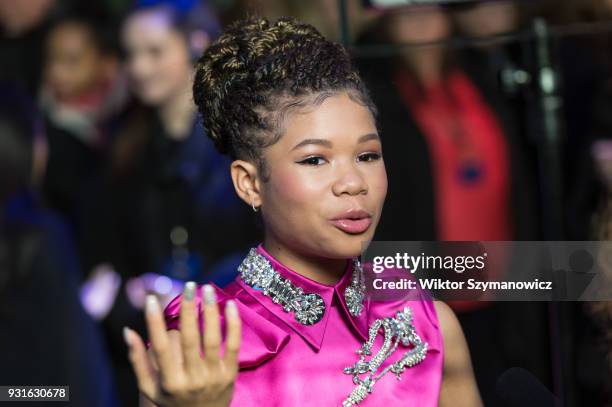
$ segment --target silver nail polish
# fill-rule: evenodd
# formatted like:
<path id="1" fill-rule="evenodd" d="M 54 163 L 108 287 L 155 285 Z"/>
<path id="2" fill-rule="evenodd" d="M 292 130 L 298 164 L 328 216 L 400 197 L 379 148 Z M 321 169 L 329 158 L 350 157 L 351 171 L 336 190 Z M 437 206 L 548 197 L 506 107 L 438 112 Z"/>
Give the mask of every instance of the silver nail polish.
<path id="1" fill-rule="evenodd" d="M 159 303 L 155 295 L 151 294 L 148 294 L 146 298 L 146 311 L 149 313 L 155 313 L 159 312 L 160 308 Z"/>
<path id="2" fill-rule="evenodd" d="M 125 343 L 129 346 L 131 346 L 131 341 L 130 332 L 129 328 L 125 327 L 123 327 L 123 334 Z"/>
<path id="3" fill-rule="evenodd" d="M 237 305 L 236 304 L 234 300 L 228 300 L 226 303 L 226 311 L 228 316 L 231 317 L 237 317 L 238 315 Z"/>
<path id="4" fill-rule="evenodd" d="M 196 287 L 196 283 L 192 281 L 190 281 L 185 284 L 183 295 L 183 298 L 188 301 L 189 301 L 193 300 L 195 293 Z"/>
<path id="5" fill-rule="evenodd" d="M 209 284 L 204 284 L 203 289 L 204 299 L 206 304 L 215 304 L 216 302 L 216 294 L 214 288 Z"/>

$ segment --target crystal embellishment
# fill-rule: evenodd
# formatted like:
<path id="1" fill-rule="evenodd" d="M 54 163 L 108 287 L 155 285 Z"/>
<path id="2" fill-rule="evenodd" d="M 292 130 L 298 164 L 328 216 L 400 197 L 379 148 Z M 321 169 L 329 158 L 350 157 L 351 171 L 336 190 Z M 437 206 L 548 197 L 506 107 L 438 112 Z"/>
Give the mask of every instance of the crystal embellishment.
<path id="1" fill-rule="evenodd" d="M 359 260 L 355 257 L 353 260 L 352 258 L 353 270 L 352 278 L 350 286 L 346 288 L 344 295 L 348 310 L 354 316 L 359 316 L 363 308 L 363 302 L 365 298 L 365 276 Z"/>
<path id="2" fill-rule="evenodd" d="M 374 384 L 385 374 L 389 371 L 395 374 L 397 380 L 401 380 L 401 375 L 407 367 L 413 367 L 425 359 L 428 345 L 418 335 L 412 322 L 412 309 L 406 306 L 403 310 L 397 311 L 396 316 L 379 319 L 373 322 L 369 329 L 369 339 L 357 352 L 360 356 L 359 360 L 353 365 L 344 369 L 344 374 L 353 374 L 353 382 L 357 385 L 342 404 L 343 407 L 348 407 L 356 405 L 363 401 L 373 390 Z M 376 373 L 382 364 L 397 348 L 400 343 L 405 346 L 414 345 L 398 361 L 385 367 L 382 371 Z M 383 328 L 384 340 L 379 352 L 368 361 L 365 360 L 366 356 L 370 356 L 372 347 L 381 327 Z M 368 374 L 362 379 L 358 376 L 364 373 Z"/>
<path id="3" fill-rule="evenodd" d="M 313 325 L 320 321 L 325 313 L 326 305 L 322 297 L 316 293 L 304 293 L 303 289 L 295 285 L 275 271 L 269 260 L 252 248 L 247 256 L 238 268 L 241 278 L 246 284 L 262 291 L 263 294 L 271 298 L 273 302 L 282 306 L 285 312 L 293 312 L 296 320 L 303 325 Z M 357 259 L 353 259 L 353 273 L 350 287 L 345 291 L 345 298 L 349 312 L 356 317 L 362 312 L 365 295 L 365 287 L 363 271 Z"/>

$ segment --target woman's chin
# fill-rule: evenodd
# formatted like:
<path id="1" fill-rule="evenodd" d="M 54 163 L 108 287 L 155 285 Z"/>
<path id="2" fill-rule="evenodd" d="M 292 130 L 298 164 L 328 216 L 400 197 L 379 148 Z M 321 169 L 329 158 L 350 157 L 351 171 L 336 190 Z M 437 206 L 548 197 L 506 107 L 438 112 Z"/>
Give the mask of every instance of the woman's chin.
<path id="1" fill-rule="evenodd" d="M 333 244 L 324 249 L 329 253 L 326 257 L 335 258 L 351 258 L 360 256 L 373 236 L 367 235 L 358 236 L 354 236 L 344 237 L 340 239 L 334 239 Z"/>

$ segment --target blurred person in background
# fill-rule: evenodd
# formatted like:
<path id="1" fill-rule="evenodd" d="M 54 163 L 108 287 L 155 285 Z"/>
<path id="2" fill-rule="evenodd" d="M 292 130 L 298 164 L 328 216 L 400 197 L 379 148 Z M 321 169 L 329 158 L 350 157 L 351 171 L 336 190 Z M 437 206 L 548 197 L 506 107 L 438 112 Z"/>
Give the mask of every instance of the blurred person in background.
<path id="1" fill-rule="evenodd" d="M 298 17 L 304 21 L 313 24 L 328 38 L 338 41 L 342 40 L 342 35 L 340 22 L 340 9 L 338 0 L 316 0 L 307 2 L 296 0 L 286 2 L 292 5 L 291 14 Z M 354 38 L 367 27 L 374 22 L 380 13 L 363 7 L 360 0 L 346 0 L 347 26 L 347 33 L 350 38 Z"/>
<path id="2" fill-rule="evenodd" d="M 223 14 L 224 22 L 229 23 L 241 18 L 245 15 L 256 15 L 274 19 L 286 16 L 292 16 L 316 27 L 325 37 L 337 41 L 342 41 L 342 35 L 340 22 L 340 4 L 338 0 L 313 0 L 309 1 L 297 0 L 268 0 L 264 1 L 250 0 L 228 0 L 220 3 L 225 4 L 228 10 Z M 377 10 L 363 7 L 363 0 L 346 0 L 346 7 L 348 22 L 347 26 L 349 39 L 354 38 L 367 27 L 375 21 L 380 14 Z"/>
<path id="3" fill-rule="evenodd" d="M 520 240 L 537 237 L 537 208 L 533 191 L 525 187 L 535 177 L 521 161 L 524 157 L 516 140 L 518 136 L 514 123 L 516 119 L 506 107 L 497 87 L 486 76 L 473 74 L 459 52 L 452 52 L 448 46 L 437 42 L 449 40 L 454 27 L 444 8 L 435 7 L 419 8 L 409 7 L 387 13 L 365 37 L 365 42 L 387 41 L 402 47 L 401 56 L 381 63 L 380 59 L 362 59 L 361 64 L 368 78 L 379 85 L 377 89 L 388 92 L 386 102 L 394 107 L 385 123 L 390 126 L 388 138 L 402 148 L 390 150 L 402 155 L 403 159 L 394 160 L 398 166 L 398 195 L 405 197 L 390 205 L 405 209 L 397 212 L 399 219 L 408 220 L 415 240 Z M 395 218 L 380 231 L 390 237 L 397 230 L 401 230 Z M 405 173 L 424 174 L 420 179 L 410 181 L 405 179 Z M 417 217 L 411 208 L 428 208 Z M 384 86 L 390 76 L 394 86 Z M 405 154 L 410 154 L 408 161 Z"/>
<path id="4" fill-rule="evenodd" d="M 580 385 L 581 395 L 594 403 L 603 403 L 607 407 L 612 405 L 612 301 L 594 301 L 581 303 L 576 308 L 574 326 L 579 333 L 576 340 L 581 351 L 576 357 L 576 375 Z M 595 103 L 594 120 L 589 132 L 585 132 L 585 142 L 590 142 L 590 147 L 578 175 L 589 185 L 595 202 L 588 221 L 589 239 L 607 242 L 612 241 L 612 123 L 610 119 L 610 109 L 612 101 L 612 86 L 609 82 L 602 91 Z M 600 263 L 603 270 L 612 276 L 612 269 L 609 265 L 609 255 L 605 250 Z M 591 318 L 584 318 L 585 314 Z"/>
<path id="5" fill-rule="evenodd" d="M 563 180 L 566 216 L 566 234 L 568 240 L 610 240 L 610 201 L 610 175 L 612 124 L 609 113 L 612 106 L 612 45 L 610 31 L 612 20 L 612 3 L 608 0 L 569 0 L 562 2 L 544 0 L 525 8 L 527 18 L 542 17 L 558 32 L 553 42 L 558 60 L 558 72 L 562 80 L 561 93 L 563 104 Z M 566 362 L 571 364 L 572 379 L 575 383 L 572 402 L 581 405 L 612 405 L 612 323 L 612 308 L 609 302 L 586 301 L 568 304 L 566 313 L 570 318 L 563 324 L 570 327 L 573 335 L 564 339 L 566 347 L 572 351 Z"/>
<path id="6" fill-rule="evenodd" d="M 60 212 L 71 221 L 71 226 L 76 229 L 78 206 L 83 194 L 88 191 L 86 187 L 95 173 L 106 149 L 108 133 L 115 117 L 124 106 L 127 96 L 126 83 L 121 72 L 118 58 L 104 29 L 104 22 L 89 16 L 76 14 L 55 21 L 49 31 L 46 43 L 43 82 L 38 99 L 45 115 L 49 150 L 49 162 L 43 187 L 43 192 L 46 205 Z"/>
<path id="7" fill-rule="evenodd" d="M 454 8 L 453 16 L 459 32 L 470 38 L 491 39 L 485 47 L 475 47 L 466 55 L 469 63 L 479 75 L 498 77 L 503 69 L 529 68 L 529 61 L 525 61 L 524 46 L 516 41 L 506 44 L 495 44 L 494 37 L 499 34 L 512 34 L 517 27 L 528 33 L 535 17 L 541 17 L 550 25 L 553 34 L 550 46 L 554 67 L 558 76 L 562 101 L 561 129 L 564 200 L 566 223 L 564 230 L 567 240 L 609 240 L 610 145 L 606 140 L 612 132 L 612 124 L 609 119 L 611 88 L 604 85 L 612 69 L 612 48 L 610 43 L 609 24 L 612 20 L 612 3 L 606 0 L 580 0 L 524 2 L 504 0 Z M 555 357 L 564 373 L 566 402 L 570 405 L 608 405 L 612 404 L 610 357 L 612 330 L 612 314 L 609 302 L 584 302 L 558 304 L 554 323 L 562 325 L 560 348 Z M 534 146 L 543 137 L 540 110 L 534 106 L 538 99 L 529 100 L 507 91 L 506 98 L 522 112 L 522 130 Z M 537 85 L 533 79 L 525 84 L 528 92 L 532 92 Z M 528 72 L 534 79 L 538 72 Z M 553 342 L 560 340 L 551 336 Z"/>
<path id="8" fill-rule="evenodd" d="M 67 1 L 61 2 L 53 0 L 0 0 L 0 59 L 2 63 L 0 67 L 0 80 L 20 84 L 30 96 L 34 96 L 39 89 L 42 75 L 44 40 L 51 21 L 65 8 Z"/>
<path id="9" fill-rule="evenodd" d="M 181 2 L 144 0 L 137 3 L 124 21 L 121 36 L 126 59 L 126 68 L 135 100 L 122 115 L 112 137 L 107 161 L 96 192 L 83 211 L 85 217 L 82 232 L 86 270 L 92 270 L 84 287 L 88 307 L 106 326 L 124 404 L 135 405 L 137 397 L 136 387 L 121 339 L 121 328 L 126 325 L 143 329 L 141 310 L 146 292 L 159 293 L 163 304 L 173 298 L 186 280 L 211 280 L 222 285 L 234 279 L 240 262 L 258 235 L 255 215 L 235 196 L 229 172 L 230 161 L 216 151 L 211 140 L 204 136 L 200 118 L 192 98 L 194 61 L 220 32 L 220 26 L 207 2 L 191 1 Z"/>
<path id="10" fill-rule="evenodd" d="M 69 386 L 70 400 L 74 405 L 80 405 L 112 407 L 118 405 L 107 353 L 98 328 L 81 307 L 78 292 L 79 271 L 76 254 L 67 230 L 59 217 L 42 208 L 38 200 L 35 187 L 44 175 L 47 154 L 41 117 L 36 112 L 34 103 L 20 88 L 0 82 L 0 327 L 0 358 L 2 365 L 0 372 L 0 385 Z"/>
<path id="11" fill-rule="evenodd" d="M 592 324 L 582 323 L 588 330 L 589 335 L 583 335 L 582 348 L 592 350 L 587 354 L 590 369 L 580 369 L 581 386 L 590 394 L 594 401 L 604 401 L 606 407 L 612 406 L 612 301 L 595 301 L 582 303 L 582 312 L 591 316 Z M 591 150 L 595 172 L 603 190 L 599 198 L 598 207 L 591 220 L 592 239 L 607 242 L 612 241 L 612 140 L 608 138 L 597 138 L 593 143 Z M 608 282 L 612 281 L 612 270 L 610 266 L 608 249 L 603 251 L 601 261 L 602 269 L 607 272 Z M 609 115 L 606 111 L 603 123 L 609 123 Z"/>
<path id="12" fill-rule="evenodd" d="M 592 145 L 595 139 L 606 137 L 606 115 L 610 102 L 606 100 L 611 94 L 607 85 L 612 69 L 612 45 L 609 25 L 612 21 L 612 6 L 608 0 L 568 0 L 561 2 L 550 0 L 542 0 L 533 4 L 525 2 L 523 14 L 527 21 L 535 17 L 541 17 L 552 27 L 557 29 L 558 34 L 554 36 L 553 48 L 561 81 L 561 94 L 563 101 L 563 184 L 566 200 L 566 235 L 569 240 L 590 240 L 594 234 L 591 225 L 592 215 L 596 212 L 599 198 L 604 191 L 599 177 L 596 173 L 592 155 Z"/>
<path id="13" fill-rule="evenodd" d="M 492 39 L 492 37 L 503 34 L 509 34 L 515 32 L 519 23 L 520 14 L 520 10 L 514 0 L 496 0 L 469 5 L 455 6 L 451 8 L 453 20 L 462 34 L 472 38 L 477 38 L 483 40 Z"/>
<path id="14" fill-rule="evenodd" d="M 357 62 L 380 110 L 379 119 L 389 177 L 390 200 L 385 203 L 384 215 L 376 235 L 376 240 L 457 241 L 490 241 L 537 240 L 539 235 L 535 178 L 525 154 L 515 114 L 507 105 L 492 75 L 485 75 L 481 69 L 475 72 L 470 64 L 464 64 L 463 55 L 442 42 L 449 40 L 455 28 L 445 8 L 437 6 L 418 6 L 387 11 L 373 28 L 361 37 L 359 44 L 391 43 L 401 47 L 397 58 L 362 58 Z M 546 383 L 550 381 L 547 354 L 545 307 L 519 303 L 505 304 L 480 301 L 448 301 L 456 312 L 465 332 L 473 359 L 476 376 L 485 406 L 502 405 L 495 392 L 496 379 L 511 366 L 524 366 Z M 533 344 L 525 350 L 524 343 Z"/>

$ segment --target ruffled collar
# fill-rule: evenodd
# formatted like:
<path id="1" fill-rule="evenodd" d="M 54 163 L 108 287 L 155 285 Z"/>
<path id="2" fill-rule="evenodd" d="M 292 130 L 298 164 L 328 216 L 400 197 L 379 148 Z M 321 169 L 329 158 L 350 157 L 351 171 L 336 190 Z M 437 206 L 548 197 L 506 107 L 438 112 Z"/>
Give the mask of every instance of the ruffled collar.
<path id="1" fill-rule="evenodd" d="M 340 304 L 339 308 L 344 317 L 351 325 L 355 333 L 365 342 L 368 338 L 368 310 L 369 300 L 365 297 L 363 309 L 358 316 L 353 316 L 349 311 L 344 295 L 351 282 L 352 274 L 352 260 L 348 260 L 344 273 L 338 282 L 332 285 L 323 284 L 306 277 L 289 268 L 280 262 L 264 249 L 261 243 L 255 250 L 269 261 L 275 271 L 295 285 L 303 289 L 304 293 L 315 293 L 321 296 L 325 304 L 325 310 L 321 320 L 312 325 L 305 325 L 298 322 L 291 313 L 284 311 L 282 306 L 276 303 L 268 296 L 264 295 L 262 291 L 248 285 L 238 276 L 236 281 L 251 297 L 304 339 L 310 345 L 318 351 L 321 347 L 328 324 L 332 303 Z"/>

